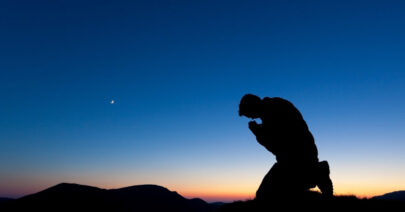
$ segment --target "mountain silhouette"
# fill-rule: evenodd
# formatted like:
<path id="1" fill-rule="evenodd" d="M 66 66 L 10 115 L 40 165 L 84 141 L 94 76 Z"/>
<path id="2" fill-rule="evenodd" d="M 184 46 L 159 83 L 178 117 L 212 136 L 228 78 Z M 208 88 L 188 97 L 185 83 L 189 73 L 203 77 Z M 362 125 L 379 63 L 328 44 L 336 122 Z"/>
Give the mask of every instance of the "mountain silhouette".
<path id="1" fill-rule="evenodd" d="M 62 183 L 37 193 L 23 197 L 19 199 L 9 201 L 3 204 L 4 209 L 12 211 L 140 211 L 163 211 L 196 212 L 206 212 L 213 211 L 218 206 L 211 205 L 200 199 L 186 199 L 177 193 L 160 186 L 154 185 L 140 185 L 116 189 L 102 189 L 95 187 L 83 185 Z"/>
<path id="2" fill-rule="evenodd" d="M 389 193 L 384 194 L 384 195 L 379 196 L 375 196 L 374 199 L 387 200 L 401 201 L 405 201 L 405 192 L 404 190 L 402 191 L 397 191 Z"/>

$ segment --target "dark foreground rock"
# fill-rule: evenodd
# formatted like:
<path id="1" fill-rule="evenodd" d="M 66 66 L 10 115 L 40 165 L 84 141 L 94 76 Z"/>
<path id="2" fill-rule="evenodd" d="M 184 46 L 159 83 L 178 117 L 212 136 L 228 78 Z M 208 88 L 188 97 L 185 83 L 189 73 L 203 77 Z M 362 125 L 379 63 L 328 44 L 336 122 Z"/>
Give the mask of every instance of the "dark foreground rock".
<path id="1" fill-rule="evenodd" d="M 259 202 L 255 200 L 239 201 L 224 205 L 217 211 L 222 212 L 243 212 L 270 211 L 274 212 L 275 211 L 339 211 L 343 212 L 354 211 L 378 211 L 391 212 L 405 211 L 405 202 L 400 201 L 396 201 L 372 199 L 360 199 L 353 196 L 337 196 L 326 198 L 319 193 L 315 192 L 308 192 L 308 195 L 297 197 L 291 196 L 291 199 L 277 199 Z"/>

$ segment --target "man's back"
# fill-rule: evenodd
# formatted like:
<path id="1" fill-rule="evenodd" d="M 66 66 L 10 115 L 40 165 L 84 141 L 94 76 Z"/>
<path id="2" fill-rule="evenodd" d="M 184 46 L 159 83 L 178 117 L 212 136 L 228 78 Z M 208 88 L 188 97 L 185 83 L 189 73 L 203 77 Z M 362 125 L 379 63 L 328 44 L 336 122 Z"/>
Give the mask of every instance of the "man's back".
<path id="1" fill-rule="evenodd" d="M 262 129 L 265 135 L 264 141 L 262 141 L 262 145 L 263 145 L 276 156 L 278 162 L 283 163 L 287 162 L 296 164 L 299 163 L 314 163 L 318 162 L 318 152 L 312 135 L 308 129 L 307 125 L 301 114 L 289 101 L 279 98 L 271 98 L 265 97 L 263 102 Z"/>

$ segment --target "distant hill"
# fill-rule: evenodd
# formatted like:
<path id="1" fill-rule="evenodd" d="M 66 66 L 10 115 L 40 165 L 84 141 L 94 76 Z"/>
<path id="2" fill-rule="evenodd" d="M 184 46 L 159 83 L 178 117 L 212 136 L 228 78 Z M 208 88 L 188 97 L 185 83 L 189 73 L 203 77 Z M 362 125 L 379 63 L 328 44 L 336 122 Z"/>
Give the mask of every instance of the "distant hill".
<path id="1" fill-rule="evenodd" d="M 374 199 L 387 200 L 404 201 L 405 201 L 405 191 L 396 191 L 394 192 L 388 193 L 383 195 L 374 197 Z"/>
<path id="2" fill-rule="evenodd" d="M 14 211 L 135 211 L 139 212 L 146 211 L 150 212 L 157 211 L 200 212 L 207 212 L 214 211 L 216 205 L 211 205 L 200 199 L 187 199 L 175 192 L 170 191 L 163 187 L 155 185 L 142 185 L 134 186 L 118 189 L 112 189 L 108 190 L 89 186 L 74 184 L 62 183 L 37 193 L 4 203 L 0 210 L 3 209 Z"/>

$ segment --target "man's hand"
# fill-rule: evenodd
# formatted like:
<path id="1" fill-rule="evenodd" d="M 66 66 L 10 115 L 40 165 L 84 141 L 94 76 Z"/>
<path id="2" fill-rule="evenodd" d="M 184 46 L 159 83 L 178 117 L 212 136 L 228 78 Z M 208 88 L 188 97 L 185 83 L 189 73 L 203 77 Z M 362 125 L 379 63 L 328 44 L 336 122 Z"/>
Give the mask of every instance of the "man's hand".
<path id="1" fill-rule="evenodd" d="M 253 134 L 257 136 L 260 132 L 261 128 L 261 126 L 260 125 L 255 122 L 257 121 L 250 121 L 249 124 L 249 128 L 252 132 Z"/>

